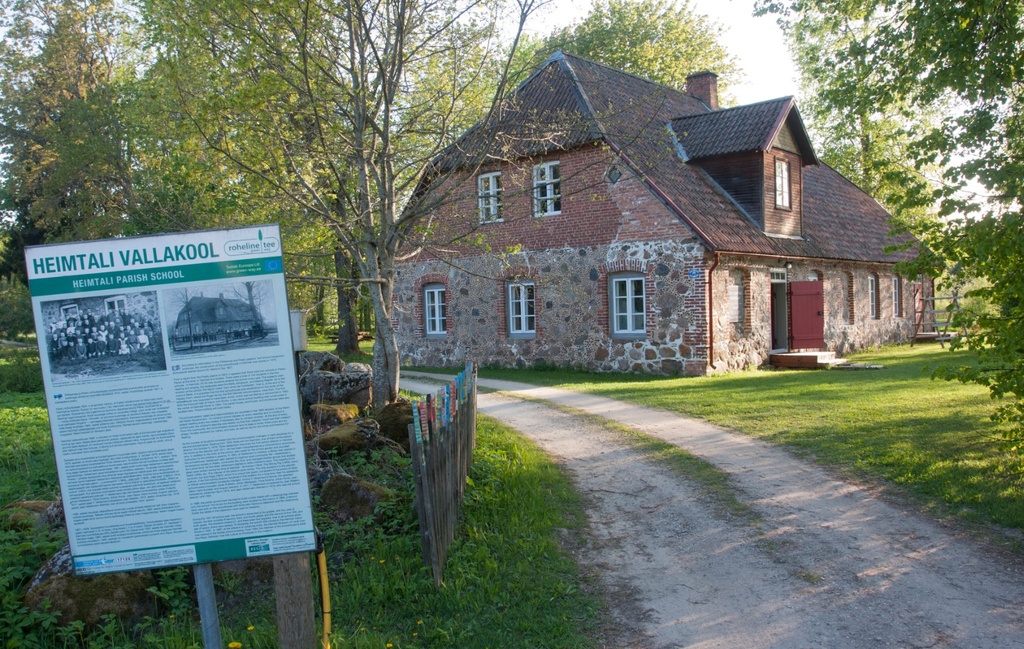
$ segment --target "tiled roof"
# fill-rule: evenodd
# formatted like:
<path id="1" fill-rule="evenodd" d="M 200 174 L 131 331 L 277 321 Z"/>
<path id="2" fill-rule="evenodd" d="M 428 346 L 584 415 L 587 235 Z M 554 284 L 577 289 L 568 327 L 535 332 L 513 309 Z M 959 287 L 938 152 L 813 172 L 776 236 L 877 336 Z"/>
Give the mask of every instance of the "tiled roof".
<path id="1" fill-rule="evenodd" d="M 703 102 L 689 94 L 583 58 L 558 52 L 517 88 L 491 120 L 477 125 L 446 153 L 439 164 L 457 166 L 480 160 L 484 150 L 490 158 L 531 155 L 554 149 L 565 149 L 602 139 L 642 176 L 649 187 L 712 251 L 784 257 L 893 262 L 906 257 L 908 253 L 885 254 L 883 248 L 896 242 L 887 238 L 889 215 L 876 201 L 826 165 L 817 162 L 791 97 L 713 112 Z M 812 164 L 804 167 L 803 240 L 767 236 L 696 162 L 702 158 L 736 152 L 764 150 L 785 120 L 792 126 L 805 157 L 812 156 Z M 682 145 L 690 164 L 680 158 L 676 144 Z"/>
<path id="2" fill-rule="evenodd" d="M 689 160 L 697 160 L 716 156 L 753 151 L 765 151 L 770 147 L 783 123 L 790 119 L 799 120 L 793 99 L 787 97 L 773 100 L 673 119 L 670 124 Z M 818 161 L 808 143 L 803 152 L 806 164 L 813 164 Z M 795 131 L 800 133 L 803 129 L 802 121 L 797 121 Z"/>

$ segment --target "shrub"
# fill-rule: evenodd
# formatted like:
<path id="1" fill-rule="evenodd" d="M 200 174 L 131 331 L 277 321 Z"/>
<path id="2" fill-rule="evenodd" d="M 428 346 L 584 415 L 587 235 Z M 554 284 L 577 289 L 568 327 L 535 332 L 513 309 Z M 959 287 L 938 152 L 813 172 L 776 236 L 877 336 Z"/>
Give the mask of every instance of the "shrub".
<path id="1" fill-rule="evenodd" d="M 35 348 L 0 348 L 0 392 L 8 392 L 29 393 L 42 391 L 43 385 L 39 358 Z"/>
<path id="2" fill-rule="evenodd" d="M 34 332 L 34 321 L 29 292 L 27 287 L 19 281 L 13 278 L 0 278 L 0 338 L 15 338 Z"/>

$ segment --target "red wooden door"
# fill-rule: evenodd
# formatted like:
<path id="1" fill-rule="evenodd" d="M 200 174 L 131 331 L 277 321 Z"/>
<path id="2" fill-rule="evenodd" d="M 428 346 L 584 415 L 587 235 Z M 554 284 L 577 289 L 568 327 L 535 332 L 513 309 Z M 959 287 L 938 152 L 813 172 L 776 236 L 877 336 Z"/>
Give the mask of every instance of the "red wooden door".
<path id="1" fill-rule="evenodd" d="M 791 328 L 790 350 L 801 349 L 824 349 L 824 306 L 823 285 L 821 281 L 790 282 L 789 287 L 790 316 Z"/>

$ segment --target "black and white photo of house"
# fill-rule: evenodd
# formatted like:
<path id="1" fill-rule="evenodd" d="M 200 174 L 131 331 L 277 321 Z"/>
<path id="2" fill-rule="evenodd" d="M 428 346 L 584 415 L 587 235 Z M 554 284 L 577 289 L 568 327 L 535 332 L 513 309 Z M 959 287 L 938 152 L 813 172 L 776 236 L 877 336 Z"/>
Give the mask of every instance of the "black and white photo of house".
<path id="1" fill-rule="evenodd" d="M 166 361 L 162 337 L 157 295 L 153 290 L 41 302 L 40 307 L 44 328 L 46 357 L 53 380 L 89 378 L 95 376 L 113 376 L 130 373 L 166 370 Z"/>
<path id="2" fill-rule="evenodd" d="M 237 282 L 164 290 L 163 295 L 165 311 L 168 315 L 168 337 L 172 353 L 184 353 L 208 351 L 220 351 L 228 347 L 247 347 L 276 345 L 278 341 L 273 290 L 270 280 Z"/>

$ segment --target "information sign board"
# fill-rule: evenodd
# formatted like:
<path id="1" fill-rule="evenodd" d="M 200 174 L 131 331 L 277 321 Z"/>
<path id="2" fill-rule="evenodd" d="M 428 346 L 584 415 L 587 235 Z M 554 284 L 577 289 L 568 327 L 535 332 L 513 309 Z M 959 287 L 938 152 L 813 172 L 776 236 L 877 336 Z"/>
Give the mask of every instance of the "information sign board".
<path id="1" fill-rule="evenodd" d="M 75 572 L 84 575 L 314 550 L 315 544 L 278 226 L 265 226 L 28 247 L 25 254 L 54 448 Z"/>

